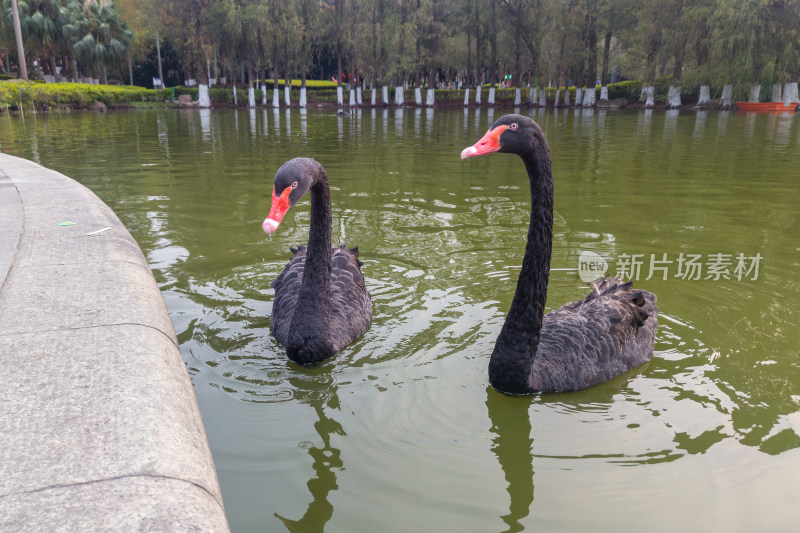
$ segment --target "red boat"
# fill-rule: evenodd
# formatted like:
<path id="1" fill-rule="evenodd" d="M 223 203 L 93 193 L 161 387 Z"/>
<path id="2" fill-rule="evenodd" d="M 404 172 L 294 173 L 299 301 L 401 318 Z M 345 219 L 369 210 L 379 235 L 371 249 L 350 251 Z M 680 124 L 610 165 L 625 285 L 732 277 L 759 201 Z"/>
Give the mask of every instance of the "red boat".
<path id="1" fill-rule="evenodd" d="M 797 102 L 786 104 L 782 102 L 736 102 L 737 108 L 739 111 L 752 112 L 794 112 L 798 104 Z"/>

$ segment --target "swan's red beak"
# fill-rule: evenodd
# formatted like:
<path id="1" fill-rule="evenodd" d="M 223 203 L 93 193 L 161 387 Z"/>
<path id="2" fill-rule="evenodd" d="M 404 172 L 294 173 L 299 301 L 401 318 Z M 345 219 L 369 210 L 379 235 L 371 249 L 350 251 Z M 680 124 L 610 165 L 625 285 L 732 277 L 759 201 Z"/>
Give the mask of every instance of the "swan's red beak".
<path id="1" fill-rule="evenodd" d="M 461 159 L 483 155 L 495 152 L 501 149 L 500 138 L 501 134 L 509 127 L 506 125 L 500 125 L 492 129 L 491 129 L 476 143 L 472 146 L 465 148 L 461 153 Z"/>
<path id="2" fill-rule="evenodd" d="M 274 188 L 273 188 L 271 208 L 267 217 L 262 224 L 262 228 L 265 233 L 270 234 L 274 232 L 277 229 L 286 213 L 290 207 L 289 198 L 292 188 L 288 187 L 282 192 L 280 196 L 276 196 Z"/>

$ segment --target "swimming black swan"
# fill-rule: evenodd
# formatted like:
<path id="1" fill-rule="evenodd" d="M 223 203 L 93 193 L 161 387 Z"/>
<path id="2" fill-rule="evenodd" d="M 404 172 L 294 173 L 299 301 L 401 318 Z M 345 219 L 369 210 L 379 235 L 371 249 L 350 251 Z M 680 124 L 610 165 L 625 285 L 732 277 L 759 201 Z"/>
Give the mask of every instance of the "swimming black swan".
<path id="1" fill-rule="evenodd" d="M 616 278 L 605 278 L 592 284 L 593 289 L 585 298 L 544 315 L 552 245 L 553 207 L 553 186 L 550 151 L 543 131 L 532 119 L 519 115 L 506 115 L 497 120 L 476 144 L 462 150 L 461 159 L 497 152 L 516 154 L 522 158 L 528 173 L 531 192 L 531 213 L 526 247 L 515 294 L 505 322 L 497 339 L 489 364 L 489 378 L 492 386 L 502 392 L 512 394 L 570 391 L 586 388 L 606 381 L 649 360 L 652 356 L 658 311 L 655 294 L 642 290 L 633 290 L 631 282 L 624 283 Z"/>
<path id="2" fill-rule="evenodd" d="M 267 234 L 274 233 L 289 208 L 311 190 L 311 212 L 308 247 L 292 248 L 293 256 L 283 271 L 272 284 L 275 294 L 272 313 L 271 328 L 276 339 L 286 348 L 289 359 L 302 364 L 316 363 L 327 359 L 365 333 L 371 321 L 372 313 L 371 299 L 361 273 L 358 248 L 331 248 L 331 206 L 327 174 L 321 164 L 310 158 L 295 158 L 283 164 L 277 172 L 274 181 L 271 210 L 261 226 Z"/>

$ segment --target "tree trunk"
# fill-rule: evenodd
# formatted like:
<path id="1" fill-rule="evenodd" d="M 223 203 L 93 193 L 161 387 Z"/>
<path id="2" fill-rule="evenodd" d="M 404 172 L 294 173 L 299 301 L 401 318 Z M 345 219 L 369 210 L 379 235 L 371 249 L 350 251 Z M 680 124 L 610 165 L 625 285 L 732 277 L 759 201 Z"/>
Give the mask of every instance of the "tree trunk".
<path id="1" fill-rule="evenodd" d="M 161 82 L 161 86 L 164 87 L 164 82 L 162 69 L 162 65 L 160 49 L 160 41 L 159 36 L 158 29 L 156 29 L 156 45 L 157 53 L 158 69 L 159 79 Z"/>
<path id="2" fill-rule="evenodd" d="M 128 65 L 129 73 L 129 83 L 132 87 L 134 85 L 133 81 L 132 62 L 130 51 L 129 49 L 127 52 Z"/>
<path id="3" fill-rule="evenodd" d="M 587 4 L 586 27 L 586 37 L 585 46 L 587 57 L 587 70 L 586 74 L 587 76 L 586 87 L 594 90 L 597 78 L 597 16 L 596 1 L 592 1 Z"/>
<path id="4" fill-rule="evenodd" d="M 13 22 L 16 40 L 19 62 L 19 74 L 22 79 L 28 80 L 26 60 L 23 44 L 22 37 L 21 25 L 19 17 L 19 13 L 17 0 L 12 0 L 12 10 Z"/>
<path id="5" fill-rule="evenodd" d="M 490 40 L 491 62 L 491 77 L 490 79 L 491 87 L 494 88 L 496 83 L 497 75 L 497 54 L 496 50 L 497 38 L 496 9 L 496 5 L 495 0 L 490 0 L 491 10 L 490 28 L 491 28 Z"/>
<path id="6" fill-rule="evenodd" d="M 519 25 L 515 25 L 514 40 L 514 66 L 512 82 L 512 86 L 519 89 L 519 83 L 521 80 L 521 75 L 520 46 L 520 29 Z"/>
<path id="7" fill-rule="evenodd" d="M 341 49 L 341 45 L 340 41 L 337 41 L 336 48 L 337 75 L 337 87 L 342 87 L 343 69 L 343 62 Z"/>
<path id="8" fill-rule="evenodd" d="M 685 55 L 686 42 L 686 38 L 681 38 L 677 46 L 677 47 L 674 59 L 673 77 L 673 81 L 677 82 L 682 78 L 683 63 Z"/>
<path id="9" fill-rule="evenodd" d="M 472 82 L 472 76 L 471 72 L 472 68 L 471 61 L 472 63 L 471 54 L 472 26 L 470 18 L 471 18 L 472 1 L 467 1 L 467 11 L 466 18 L 467 22 L 466 33 L 467 42 L 466 43 L 467 49 L 465 82 L 468 87 Z"/>
<path id="10" fill-rule="evenodd" d="M 479 6 L 476 2 L 475 9 L 475 22 L 474 20 L 475 28 L 476 52 L 476 61 L 475 84 L 482 84 L 481 73 L 484 63 L 482 51 L 481 26 L 480 23 L 480 11 Z"/>
<path id="11" fill-rule="evenodd" d="M 199 56 L 198 55 L 195 66 L 197 74 L 197 80 L 198 84 L 208 85 L 208 78 L 207 74 L 206 63 L 203 57 Z"/>
<path id="12" fill-rule="evenodd" d="M 609 68 L 610 50 L 611 41 L 612 37 L 612 32 L 610 28 L 606 32 L 604 41 L 603 62 L 601 80 L 603 86 L 607 85 L 610 81 L 608 72 Z"/>
<path id="13" fill-rule="evenodd" d="M 556 78 L 558 82 L 559 87 L 564 86 L 568 91 L 568 80 L 566 75 L 565 60 L 565 54 L 566 32 L 562 32 L 559 48 L 558 65 L 558 71 L 556 74 Z"/>

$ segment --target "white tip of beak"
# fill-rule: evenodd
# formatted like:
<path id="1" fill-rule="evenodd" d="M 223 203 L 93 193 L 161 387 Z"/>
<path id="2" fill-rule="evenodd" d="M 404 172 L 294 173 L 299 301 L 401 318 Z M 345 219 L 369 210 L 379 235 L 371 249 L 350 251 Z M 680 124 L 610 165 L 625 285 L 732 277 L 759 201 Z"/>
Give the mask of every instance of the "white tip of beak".
<path id="1" fill-rule="evenodd" d="M 278 227 L 280 223 L 272 219 L 266 218 L 262 224 L 262 228 L 265 233 L 270 234 L 274 232 Z"/>
<path id="2" fill-rule="evenodd" d="M 466 159 L 466 158 L 474 155 L 477 151 L 477 149 L 473 146 L 472 146 L 465 148 L 461 153 L 461 159 Z"/>

